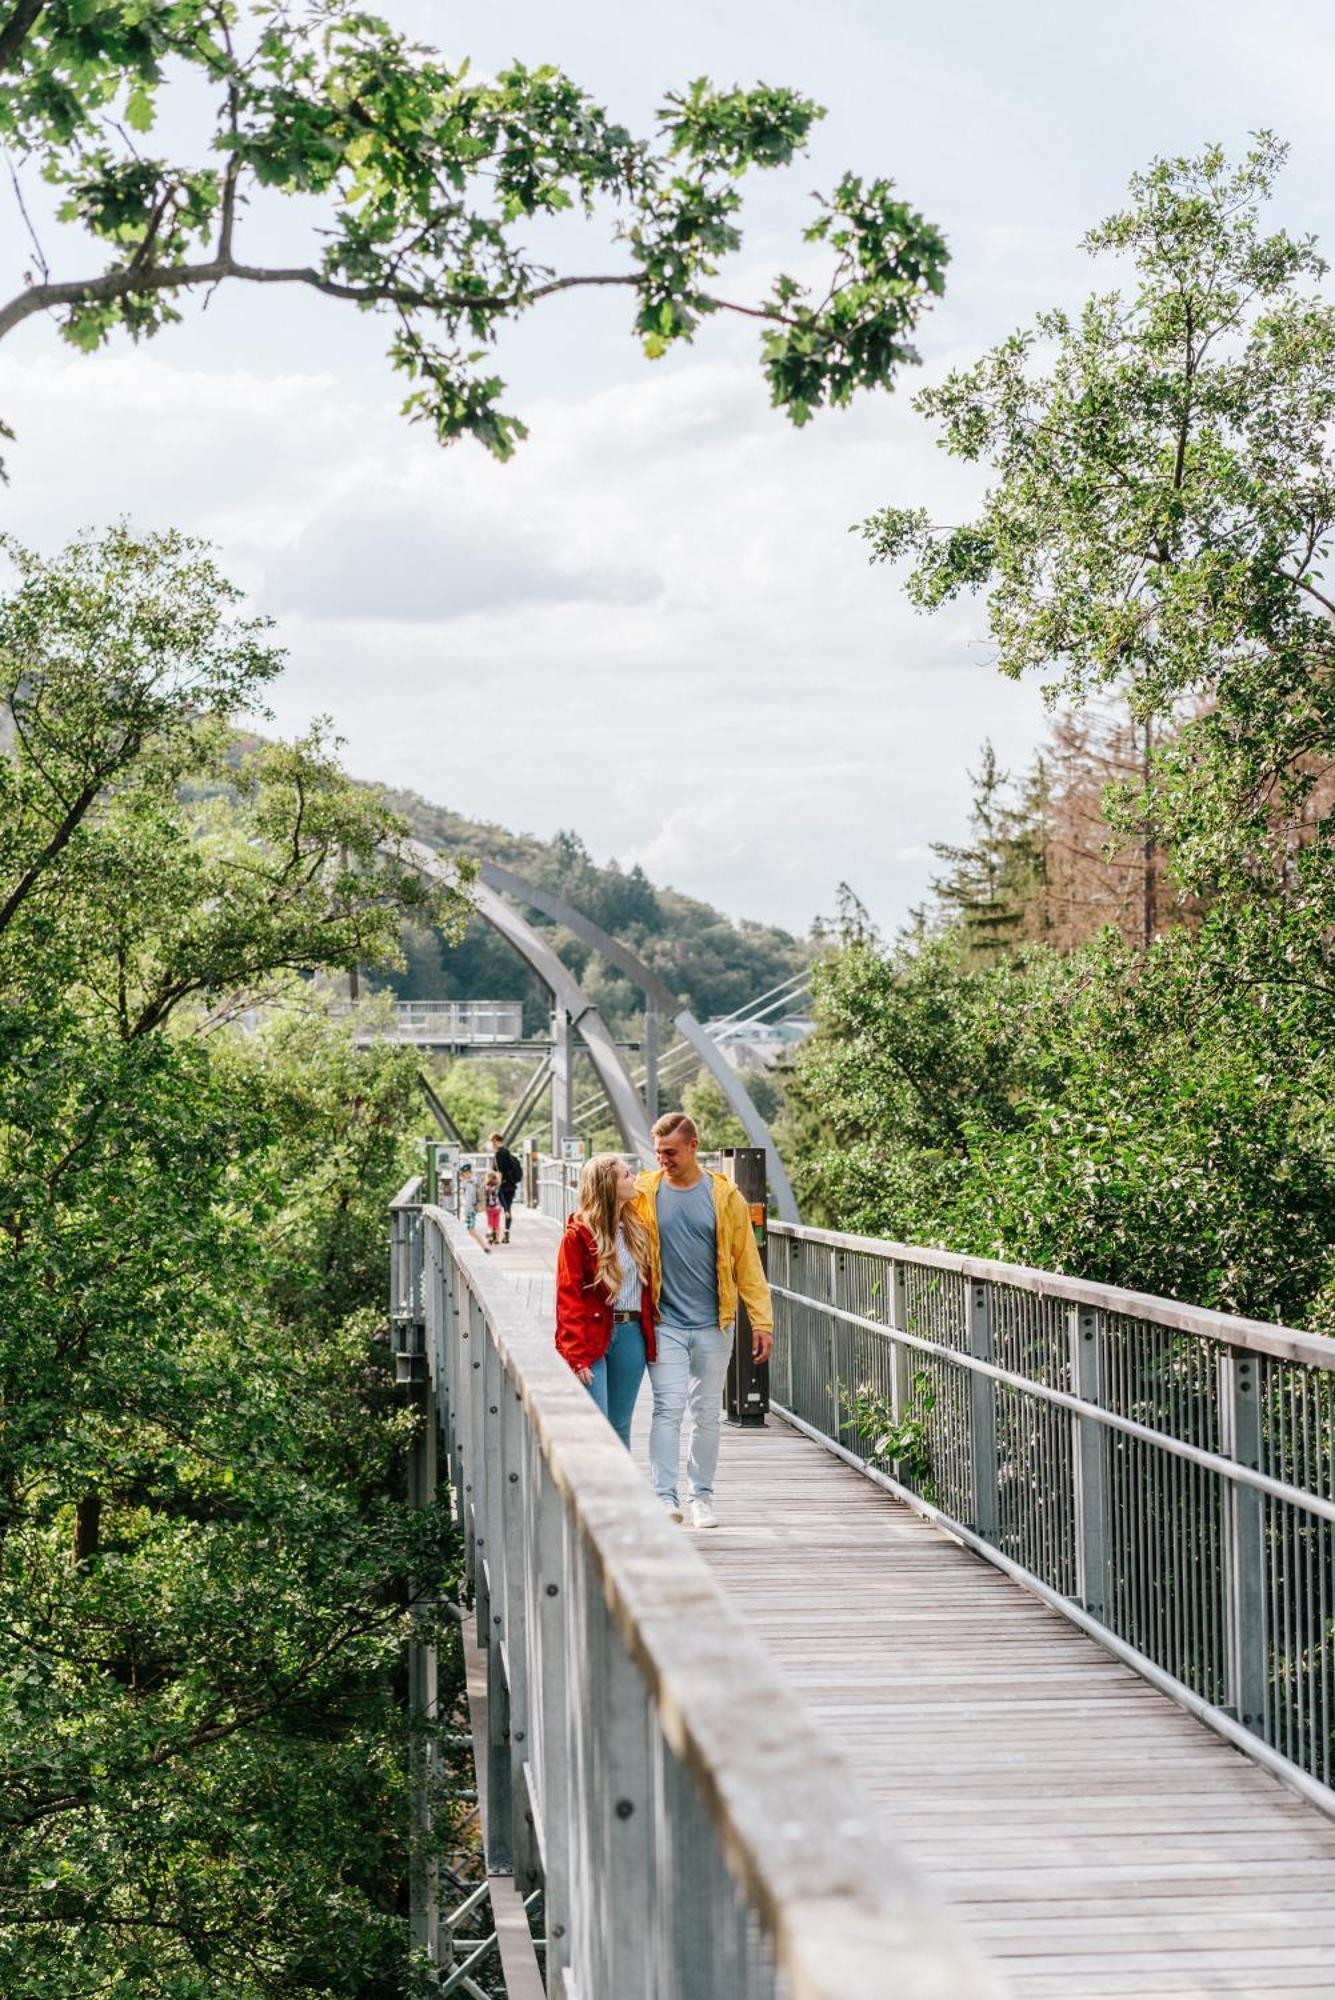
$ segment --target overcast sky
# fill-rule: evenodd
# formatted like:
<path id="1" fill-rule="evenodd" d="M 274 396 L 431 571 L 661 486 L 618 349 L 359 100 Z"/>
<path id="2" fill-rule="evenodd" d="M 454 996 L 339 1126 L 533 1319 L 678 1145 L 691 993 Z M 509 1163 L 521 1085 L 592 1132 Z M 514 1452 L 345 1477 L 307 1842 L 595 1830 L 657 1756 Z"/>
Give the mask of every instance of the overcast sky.
<path id="1" fill-rule="evenodd" d="M 976 489 L 941 457 L 908 401 L 917 384 L 970 357 L 1048 304 L 1077 301 L 1092 284 L 1080 234 L 1120 201 L 1128 174 L 1154 156 L 1273 127 L 1294 147 L 1276 213 L 1335 250 L 1335 124 L 1329 113 L 1335 18 L 1322 0 L 1124 0 L 1122 5 L 879 0 L 681 0 L 669 9 L 602 0 L 517 5 L 398 0 L 380 10 L 481 69 L 511 57 L 561 64 L 625 121 L 646 130 L 661 91 L 698 76 L 799 86 L 829 107 L 809 161 L 755 186 L 746 251 L 723 291 L 750 297 L 778 265 L 796 269 L 808 192 L 848 168 L 891 176 L 951 241 L 947 298 L 922 329 L 923 371 L 798 433 L 766 405 L 753 328 L 713 323 L 689 352 L 651 366 L 630 336 L 627 299 L 616 293 L 558 300 L 504 340 L 499 364 L 533 436 L 507 468 L 467 443 L 443 452 L 395 414 L 403 391 L 382 360 L 385 326 L 308 295 L 225 291 L 156 343 L 76 358 L 47 325 L 30 323 L 0 349 L 0 411 L 19 431 L 0 519 L 41 548 L 124 514 L 143 527 L 177 524 L 209 537 L 291 652 L 273 707 L 285 733 L 328 713 L 346 740 L 349 768 L 523 831 L 578 830 L 591 848 L 738 914 L 805 928 L 846 878 L 886 927 L 922 897 L 932 866 L 928 842 L 959 837 L 967 808 L 967 772 L 986 733 L 1011 767 L 1022 767 L 1044 729 L 1039 691 L 1002 680 L 988 660 L 979 606 L 926 621 L 906 607 L 892 573 L 869 568 L 850 525 L 884 502 L 925 503 L 956 518 Z M 28 259 L 12 208 L 0 205 L 0 273 L 8 297 Z M 80 273 L 89 259 L 74 245 L 55 274 Z"/>

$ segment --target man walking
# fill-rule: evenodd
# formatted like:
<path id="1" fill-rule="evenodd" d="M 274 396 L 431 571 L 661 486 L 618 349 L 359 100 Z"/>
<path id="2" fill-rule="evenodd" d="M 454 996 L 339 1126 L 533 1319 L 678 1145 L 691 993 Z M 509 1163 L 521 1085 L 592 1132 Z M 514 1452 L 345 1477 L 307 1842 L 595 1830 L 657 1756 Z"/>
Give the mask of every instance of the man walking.
<path id="1" fill-rule="evenodd" d="M 649 1366 L 654 1403 L 650 1431 L 650 1462 L 654 1489 L 675 1520 L 683 1519 L 679 1496 L 680 1443 L 684 1414 L 691 1413 L 687 1465 L 692 1524 L 700 1529 L 719 1525 L 713 1502 L 723 1390 L 730 1358 L 739 1294 L 750 1316 L 754 1359 L 767 1360 L 772 1346 L 772 1305 L 753 1231 L 749 1206 L 732 1180 L 699 1167 L 697 1127 L 683 1112 L 661 1116 L 652 1129 L 658 1168 L 637 1178 L 650 1238 L 650 1273 L 656 1304 L 657 1360 Z"/>
<path id="2" fill-rule="evenodd" d="M 500 1177 L 500 1205 L 503 1212 L 504 1227 L 503 1242 L 510 1242 L 514 1198 L 523 1178 L 523 1170 L 518 1158 L 505 1146 L 503 1134 L 493 1133 L 490 1137 L 490 1144 L 493 1150 L 493 1167 Z"/>

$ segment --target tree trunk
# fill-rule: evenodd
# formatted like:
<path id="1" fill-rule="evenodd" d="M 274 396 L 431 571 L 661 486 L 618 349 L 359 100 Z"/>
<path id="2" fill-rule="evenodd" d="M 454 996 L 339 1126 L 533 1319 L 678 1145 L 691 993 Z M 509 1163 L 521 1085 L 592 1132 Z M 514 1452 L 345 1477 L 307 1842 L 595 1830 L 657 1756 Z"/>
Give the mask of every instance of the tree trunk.
<path id="1" fill-rule="evenodd" d="M 75 1566 L 81 1565 L 98 1552 L 100 1533 L 101 1495 L 94 1488 L 82 1495 L 77 1505 L 72 1550 Z"/>
<path id="2" fill-rule="evenodd" d="M 1154 937 L 1157 924 L 1157 894 L 1156 870 L 1157 854 L 1152 823 L 1147 823 L 1143 846 L 1143 946 L 1148 949 Z M 1153 728 L 1152 718 L 1145 719 L 1142 773 L 1147 803 L 1151 791 Z"/>

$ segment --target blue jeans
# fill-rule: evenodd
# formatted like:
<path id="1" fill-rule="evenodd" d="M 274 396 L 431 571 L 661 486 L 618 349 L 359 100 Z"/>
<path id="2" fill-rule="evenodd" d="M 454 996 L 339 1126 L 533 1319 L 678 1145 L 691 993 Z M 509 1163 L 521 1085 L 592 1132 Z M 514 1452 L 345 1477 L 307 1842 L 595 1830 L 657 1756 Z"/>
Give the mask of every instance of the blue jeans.
<path id="1" fill-rule="evenodd" d="M 592 1365 L 589 1392 L 628 1450 L 631 1444 L 631 1424 L 634 1409 L 646 1368 L 644 1337 L 640 1322 L 614 1322 L 611 1342 L 605 1355 Z"/>
<path id="2" fill-rule="evenodd" d="M 653 1408 L 649 1445 L 652 1483 L 659 1498 L 677 1503 L 681 1433 L 684 1416 L 688 1409 L 691 1417 L 687 1464 L 691 1499 L 711 1499 L 718 1456 L 723 1389 L 732 1346 L 732 1330 L 717 1327 L 681 1329 L 660 1324 L 657 1330 L 657 1360 L 650 1368 Z"/>

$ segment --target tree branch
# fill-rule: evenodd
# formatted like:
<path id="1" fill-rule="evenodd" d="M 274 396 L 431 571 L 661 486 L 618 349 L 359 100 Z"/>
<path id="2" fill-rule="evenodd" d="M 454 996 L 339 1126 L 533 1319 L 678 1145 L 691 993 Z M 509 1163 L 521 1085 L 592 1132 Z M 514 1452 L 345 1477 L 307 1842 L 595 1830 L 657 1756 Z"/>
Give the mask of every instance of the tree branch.
<path id="1" fill-rule="evenodd" d="M 47 0 L 18 0 L 14 10 L 4 28 L 0 30 L 0 73 L 16 65 L 16 61 L 32 29 L 45 7 Z"/>
<path id="2" fill-rule="evenodd" d="M 301 284 L 329 297 L 363 305 L 392 304 L 409 311 L 517 311 L 562 291 L 594 287 L 637 288 L 644 281 L 639 273 L 569 275 L 511 293 L 471 294 L 432 291 L 397 284 L 351 285 L 331 278 L 312 267 L 253 267 L 234 260 L 230 248 L 235 209 L 235 181 L 224 185 L 223 212 L 218 251 L 211 259 L 195 264 L 143 268 L 123 267 L 86 280 L 55 281 L 29 287 L 0 309 L 0 340 L 32 315 L 55 308 L 114 302 L 125 297 L 159 291 L 189 289 L 232 280 L 258 284 Z M 750 306 L 703 294 L 699 296 L 709 308 L 794 327 L 800 322 L 772 306 Z"/>

